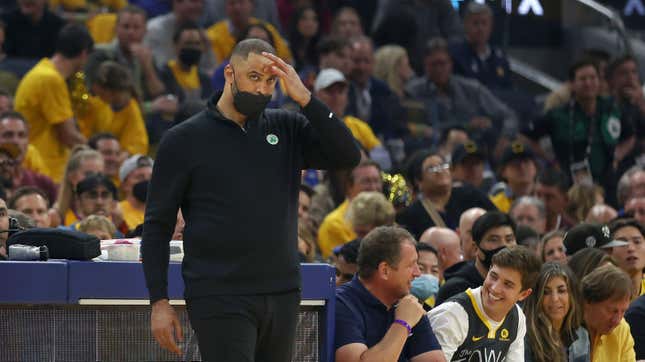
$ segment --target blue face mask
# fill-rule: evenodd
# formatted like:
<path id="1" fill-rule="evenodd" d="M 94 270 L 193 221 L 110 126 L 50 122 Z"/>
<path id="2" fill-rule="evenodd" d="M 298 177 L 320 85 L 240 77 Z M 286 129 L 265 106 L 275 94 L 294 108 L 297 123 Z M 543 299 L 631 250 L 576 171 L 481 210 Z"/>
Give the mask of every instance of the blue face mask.
<path id="1" fill-rule="evenodd" d="M 439 288 L 439 282 L 438 278 L 433 275 L 429 274 L 423 274 L 412 281 L 411 293 L 418 298 L 422 302 L 433 296 L 437 295 Z"/>

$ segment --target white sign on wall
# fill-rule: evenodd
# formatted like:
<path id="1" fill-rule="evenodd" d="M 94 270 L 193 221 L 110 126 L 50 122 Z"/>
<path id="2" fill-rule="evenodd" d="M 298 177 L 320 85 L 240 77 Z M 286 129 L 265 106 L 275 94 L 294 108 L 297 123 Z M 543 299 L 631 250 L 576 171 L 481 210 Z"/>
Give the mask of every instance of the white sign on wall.
<path id="1" fill-rule="evenodd" d="M 642 16 L 645 15 L 645 7 L 642 1 L 643 0 L 629 0 L 626 4 L 623 12 L 625 16 L 638 15 Z"/>
<path id="2" fill-rule="evenodd" d="M 543 16 L 544 12 L 543 7 L 540 0 L 516 0 L 518 4 L 517 10 L 517 14 L 524 16 L 532 13 L 537 16 Z M 500 7 L 508 14 L 513 14 L 513 0 L 500 0 L 499 3 Z M 453 8 L 458 9 L 461 3 L 466 0 L 452 0 Z M 487 2 L 486 0 L 474 0 L 475 2 L 483 4 Z M 637 0 L 635 1 L 639 2 L 642 0 Z"/>

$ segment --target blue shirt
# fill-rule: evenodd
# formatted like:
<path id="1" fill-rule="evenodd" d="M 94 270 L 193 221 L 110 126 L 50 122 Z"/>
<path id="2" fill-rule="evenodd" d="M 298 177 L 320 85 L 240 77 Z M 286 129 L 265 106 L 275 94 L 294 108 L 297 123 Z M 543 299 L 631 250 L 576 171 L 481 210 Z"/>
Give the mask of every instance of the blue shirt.
<path id="1" fill-rule="evenodd" d="M 370 348 L 381 341 L 395 319 L 394 315 L 395 307 L 388 310 L 386 306 L 370 293 L 355 276 L 352 281 L 338 288 L 336 292 L 336 313 L 335 350 L 350 343 L 361 343 Z M 407 361 L 416 356 L 431 351 L 441 349 L 427 318 L 424 315 L 412 330 L 412 336 L 408 337 L 398 361 L 402 362 Z"/>
<path id="2" fill-rule="evenodd" d="M 642 295 L 635 300 L 630 304 L 629 308 L 625 314 L 625 320 L 629 323 L 635 344 L 635 351 L 637 360 L 645 359 L 645 295 Z"/>

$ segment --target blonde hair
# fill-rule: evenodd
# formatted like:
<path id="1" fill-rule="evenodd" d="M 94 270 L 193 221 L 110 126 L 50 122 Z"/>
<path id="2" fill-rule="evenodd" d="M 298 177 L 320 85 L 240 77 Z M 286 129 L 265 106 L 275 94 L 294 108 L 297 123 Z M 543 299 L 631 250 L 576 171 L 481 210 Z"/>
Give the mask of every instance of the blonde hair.
<path id="1" fill-rule="evenodd" d="M 567 213 L 573 217 L 574 217 L 577 222 L 584 222 L 589 212 L 596 203 L 596 196 L 600 195 L 604 197 L 604 191 L 599 185 L 575 184 L 568 190 L 567 195 L 569 200 L 569 204 L 567 208 Z"/>
<path id="2" fill-rule="evenodd" d="M 370 226 L 374 227 L 394 224 L 395 212 L 392 204 L 382 193 L 373 191 L 366 191 L 359 194 L 351 201 L 346 212 L 345 218 L 352 226 Z"/>
<path id="3" fill-rule="evenodd" d="M 374 76 L 386 82 L 393 92 L 402 97 L 403 93 L 404 84 L 399 74 L 399 67 L 403 57 L 407 55 L 407 51 L 402 47 L 398 45 L 386 45 L 379 48 L 375 53 Z"/>
<path id="4" fill-rule="evenodd" d="M 308 245 L 308 249 L 305 255 L 307 262 L 314 262 L 314 257 L 316 253 L 316 242 L 314 234 L 311 230 L 310 226 L 305 222 L 299 218 L 298 223 L 298 237 L 302 239 Z"/>
<path id="5" fill-rule="evenodd" d="M 102 155 L 98 151 L 91 149 L 85 145 L 78 145 L 73 148 L 70 158 L 67 163 L 62 181 L 60 187 L 56 203 L 57 207 L 56 207 L 64 223 L 66 213 L 70 208 L 74 200 L 74 193 L 73 186 L 69 179 L 71 173 L 80 169 L 82 162 L 89 159 L 96 159 L 94 158 L 102 159 Z"/>
<path id="6" fill-rule="evenodd" d="M 116 232 L 116 228 L 112 221 L 106 217 L 101 215 L 90 215 L 79 223 L 77 227 L 78 231 L 86 233 L 91 230 L 100 230 L 109 233 L 109 235 L 114 236 Z"/>

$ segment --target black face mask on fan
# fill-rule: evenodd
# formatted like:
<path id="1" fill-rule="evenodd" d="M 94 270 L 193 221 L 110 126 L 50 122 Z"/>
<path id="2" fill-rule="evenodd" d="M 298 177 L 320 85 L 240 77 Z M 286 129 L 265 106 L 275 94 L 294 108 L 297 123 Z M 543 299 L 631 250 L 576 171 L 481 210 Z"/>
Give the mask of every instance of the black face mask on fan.
<path id="1" fill-rule="evenodd" d="M 137 200 L 143 203 L 147 202 L 146 201 L 149 183 L 149 180 L 145 180 L 140 182 L 139 182 L 133 186 L 132 194 Z"/>
<path id="2" fill-rule="evenodd" d="M 480 249 L 484 255 L 484 259 L 482 260 L 481 258 L 479 259 L 486 269 L 490 269 L 490 268 L 492 264 L 492 259 L 495 254 L 502 250 L 506 248 L 506 246 L 505 246 L 490 250 Z"/>

